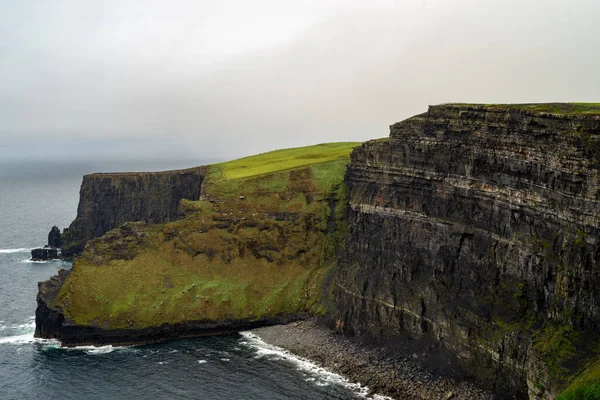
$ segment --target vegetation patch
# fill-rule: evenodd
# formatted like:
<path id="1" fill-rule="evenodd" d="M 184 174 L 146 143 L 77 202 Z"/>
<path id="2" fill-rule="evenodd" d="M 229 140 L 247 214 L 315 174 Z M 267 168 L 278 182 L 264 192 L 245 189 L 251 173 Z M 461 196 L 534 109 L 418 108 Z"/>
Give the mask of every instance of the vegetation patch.
<path id="1" fill-rule="evenodd" d="M 600 103 L 586 103 L 574 102 L 572 103 L 536 103 L 514 104 L 464 104 L 460 103 L 452 105 L 465 106 L 481 106 L 508 109 L 516 109 L 548 113 L 557 114 L 567 114 L 571 115 L 575 114 L 595 114 L 600 115 Z"/>
<path id="2" fill-rule="evenodd" d="M 600 358 L 596 358 L 589 361 L 581 373 L 574 378 L 560 396 L 557 397 L 557 400 L 595 400 L 600 399 Z"/>
<path id="3" fill-rule="evenodd" d="M 361 144 L 356 142 L 341 142 L 337 143 L 329 143 L 297 148 L 278 150 L 223 163 L 213 165 L 209 172 L 210 177 L 215 180 L 225 179 L 230 180 L 238 179 L 267 174 L 330 161 L 341 160 L 348 160 L 349 153 L 355 147 Z"/>
<path id="4" fill-rule="evenodd" d="M 587 385 L 571 390 L 567 391 L 558 396 L 556 400 L 596 400 L 600 399 L 600 383 L 595 384 Z"/>
<path id="5" fill-rule="evenodd" d="M 534 339 L 534 348 L 542 354 L 549 370 L 550 376 L 556 381 L 564 381 L 568 376 L 570 370 L 564 366 L 576 353 L 577 349 L 575 345 L 580 333 L 572 326 L 555 324 L 546 326 Z"/>
<path id="6" fill-rule="evenodd" d="M 133 329 L 192 321 L 213 321 L 233 319 L 257 320 L 269 316 L 324 312 L 324 296 L 323 281 L 334 262 L 337 246 L 342 235 L 344 210 L 347 194 L 343 178 L 350 151 L 356 143 L 335 143 L 304 148 L 283 150 L 211 166 L 202 188 L 203 199 L 199 201 L 183 200 L 179 208 L 185 217 L 177 221 L 158 225 L 138 223 L 124 225 L 89 243 L 82 257 L 78 259 L 54 303 L 62 308 L 66 316 L 80 325 L 100 326 L 108 329 L 125 328 Z"/>

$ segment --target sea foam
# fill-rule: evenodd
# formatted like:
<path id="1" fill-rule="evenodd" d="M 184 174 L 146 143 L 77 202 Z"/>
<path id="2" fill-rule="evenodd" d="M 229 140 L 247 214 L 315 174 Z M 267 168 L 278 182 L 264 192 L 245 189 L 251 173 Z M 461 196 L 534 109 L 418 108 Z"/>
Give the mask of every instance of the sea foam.
<path id="1" fill-rule="evenodd" d="M 32 249 L 24 248 L 18 248 L 16 249 L 0 249 L 0 254 L 23 253 L 32 251 L 30 250 Z"/>
<path id="2" fill-rule="evenodd" d="M 343 386 L 353 391 L 360 397 L 371 400 L 394 400 L 389 397 L 378 395 L 369 396 L 369 388 L 359 383 L 350 382 L 347 378 L 326 369 L 305 358 L 296 355 L 280 347 L 268 344 L 251 332 L 240 332 L 240 334 L 245 340 L 240 343 L 253 347 L 256 351 L 256 358 L 259 359 L 265 357 L 275 360 L 284 360 L 293 364 L 299 370 L 309 374 L 316 379 L 307 378 L 306 382 L 313 382 L 319 386 L 326 386 L 333 383 Z"/>

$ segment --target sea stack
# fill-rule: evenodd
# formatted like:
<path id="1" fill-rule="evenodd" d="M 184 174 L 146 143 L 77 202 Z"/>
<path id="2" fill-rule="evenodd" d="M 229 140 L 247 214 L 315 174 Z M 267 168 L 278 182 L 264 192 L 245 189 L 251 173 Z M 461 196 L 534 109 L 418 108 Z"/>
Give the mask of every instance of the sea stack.
<path id="1" fill-rule="evenodd" d="M 61 258 L 61 253 L 60 249 L 61 245 L 61 232 L 57 226 L 53 226 L 51 230 L 48 235 L 48 244 L 42 248 L 36 248 L 31 250 L 32 261 L 43 261 L 48 260 L 57 259 Z"/>
<path id="2" fill-rule="evenodd" d="M 62 247 L 61 246 L 61 233 L 58 227 L 54 225 L 48 235 L 48 246 L 58 248 Z"/>

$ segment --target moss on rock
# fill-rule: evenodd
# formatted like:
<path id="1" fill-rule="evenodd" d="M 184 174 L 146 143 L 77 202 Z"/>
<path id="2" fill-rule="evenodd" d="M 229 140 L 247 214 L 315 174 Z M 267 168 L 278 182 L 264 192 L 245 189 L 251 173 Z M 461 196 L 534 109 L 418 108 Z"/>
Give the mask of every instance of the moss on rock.
<path id="1" fill-rule="evenodd" d="M 356 143 L 333 144 L 284 150 L 208 167 L 208 174 L 203 184 L 201 201 L 183 200 L 180 206 L 185 218 L 164 224 L 129 223 L 89 242 L 82 257 L 78 259 L 52 305 L 61 308 L 67 318 L 82 326 L 96 326 L 108 329 L 137 329 L 189 321 L 258 320 L 265 317 L 309 312 L 315 314 L 325 312 L 322 300 L 324 278 L 335 260 L 335 250 L 341 235 L 343 212 L 347 191 L 343 183 L 343 176 L 350 152 Z"/>

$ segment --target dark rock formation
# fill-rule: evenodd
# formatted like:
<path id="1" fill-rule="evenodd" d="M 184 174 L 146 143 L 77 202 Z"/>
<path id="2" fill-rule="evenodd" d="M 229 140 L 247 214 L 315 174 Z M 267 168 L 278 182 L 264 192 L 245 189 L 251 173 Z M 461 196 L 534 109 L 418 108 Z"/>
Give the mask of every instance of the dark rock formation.
<path id="1" fill-rule="evenodd" d="M 62 247 L 61 246 L 61 233 L 58 227 L 54 225 L 48 235 L 48 246 L 58 248 Z"/>
<path id="2" fill-rule="evenodd" d="M 40 261 L 51 260 L 60 258 L 59 252 L 57 248 L 47 246 L 43 248 L 36 248 L 31 250 L 32 261 Z"/>
<path id="3" fill-rule="evenodd" d="M 286 315 L 279 315 L 260 318 L 252 321 L 247 320 L 191 321 L 185 323 L 169 324 L 141 329 L 106 329 L 101 326 L 80 326 L 65 318 L 62 310 L 52 304 L 70 271 L 60 270 L 58 275 L 38 284 L 35 337 L 59 339 L 64 346 L 87 345 L 98 345 L 111 344 L 124 345 L 148 343 L 192 337 L 223 335 L 264 326 L 287 323 L 306 318 L 306 314 Z"/>
<path id="4" fill-rule="evenodd" d="M 353 152 L 345 180 L 349 188 L 349 230 L 335 281 L 338 325 L 348 334 L 389 338 L 404 332 L 429 340 L 459 356 L 466 370 L 505 398 L 553 398 L 568 375 L 581 368 L 590 355 L 583 339 L 576 344 L 576 338 L 594 338 L 600 322 L 600 185 L 599 156 L 600 115 L 560 115 L 500 107 L 447 105 L 430 107 L 428 112 L 393 125 L 389 140 L 371 141 Z M 566 355 L 560 348 L 573 345 Z M 551 341 L 561 339 L 555 350 Z M 577 336 L 563 333 L 577 331 Z"/>
<path id="5" fill-rule="evenodd" d="M 61 258 L 61 254 L 60 250 L 61 244 L 61 234 L 59 228 L 54 225 L 48 235 L 48 244 L 42 248 L 36 248 L 31 250 L 32 261 L 41 261 L 57 259 Z"/>
<path id="6" fill-rule="evenodd" d="M 63 238 L 63 256 L 70 256 L 81 252 L 86 242 L 128 222 L 141 221 L 151 223 L 160 223 L 175 220 L 179 215 L 178 207 L 182 199 L 198 200 L 200 194 L 201 186 L 204 179 L 205 167 L 197 167 L 189 169 L 149 173 L 107 173 L 93 174 L 84 176 L 80 192 L 80 199 L 76 218 L 64 233 Z"/>
<path id="7" fill-rule="evenodd" d="M 45 281 L 38 283 L 38 289 L 36 315 L 36 327 L 35 336 L 45 338 L 55 338 L 63 323 L 64 317 L 61 310 L 53 308 L 49 305 L 58 293 L 69 272 L 68 270 L 61 269 L 58 274 Z"/>
<path id="8" fill-rule="evenodd" d="M 349 190 L 347 232 L 335 244 L 344 241 L 334 273 L 327 276 L 334 294 L 327 305 L 337 330 L 394 347 L 394 340 L 415 340 L 459 364 L 458 372 L 473 378 L 503 398 L 553 399 L 564 388 L 570 378 L 600 359 L 600 114 L 554 114 L 525 107 L 503 106 L 444 105 L 431 107 L 427 112 L 391 126 L 390 139 L 367 142 L 353 152 L 345 180 Z M 70 249 L 80 251 L 84 243 L 127 221 L 163 222 L 177 218 L 179 199 L 199 197 L 204 168 L 156 174 L 101 174 L 84 177 L 78 215 L 67 232 Z M 59 337 L 65 343 L 126 343 L 221 333 L 293 319 L 296 315 L 250 321 L 199 321 L 140 329 L 106 329 L 100 324 L 81 327 L 65 319 L 53 302 L 64 276 L 39 285 L 36 337 Z M 287 212 L 269 212 L 267 217 L 286 222 Z M 67 294 L 62 304 L 70 302 Z"/>

